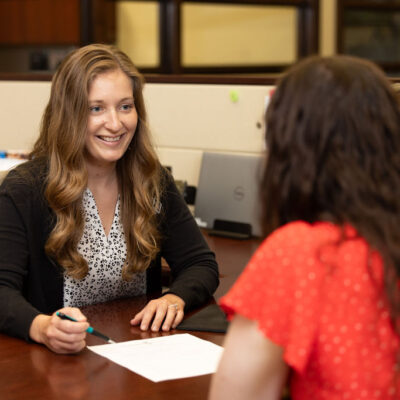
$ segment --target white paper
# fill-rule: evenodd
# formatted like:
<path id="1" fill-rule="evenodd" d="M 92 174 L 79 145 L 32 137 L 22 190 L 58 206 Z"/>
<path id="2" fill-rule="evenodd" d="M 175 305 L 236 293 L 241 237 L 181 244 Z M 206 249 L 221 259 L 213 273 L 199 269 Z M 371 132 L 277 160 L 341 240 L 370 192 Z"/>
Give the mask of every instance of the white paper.
<path id="1" fill-rule="evenodd" d="M 22 159 L 6 158 L 0 158 L 0 171 L 7 171 L 12 168 L 21 163 L 25 162 L 27 160 Z"/>
<path id="2" fill-rule="evenodd" d="M 184 378 L 214 373 L 216 371 L 223 349 L 222 347 L 208 341 L 201 339 L 190 334 L 184 333 L 148 339 L 136 340 L 113 344 L 109 344 L 93 346 L 87 346 L 90 350 L 142 376 L 155 382 L 167 380 Z"/>

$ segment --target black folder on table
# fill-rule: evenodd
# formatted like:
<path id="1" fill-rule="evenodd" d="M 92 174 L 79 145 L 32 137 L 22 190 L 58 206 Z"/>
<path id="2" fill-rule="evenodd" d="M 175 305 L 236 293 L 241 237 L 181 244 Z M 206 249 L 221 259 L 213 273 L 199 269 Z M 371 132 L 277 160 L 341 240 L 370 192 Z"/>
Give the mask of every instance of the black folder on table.
<path id="1" fill-rule="evenodd" d="M 212 304 L 205 307 L 196 313 L 188 317 L 181 322 L 176 328 L 181 330 L 198 331 L 205 331 L 209 332 L 226 333 L 229 323 L 226 318 L 225 314 L 220 307 L 216 304 Z"/>

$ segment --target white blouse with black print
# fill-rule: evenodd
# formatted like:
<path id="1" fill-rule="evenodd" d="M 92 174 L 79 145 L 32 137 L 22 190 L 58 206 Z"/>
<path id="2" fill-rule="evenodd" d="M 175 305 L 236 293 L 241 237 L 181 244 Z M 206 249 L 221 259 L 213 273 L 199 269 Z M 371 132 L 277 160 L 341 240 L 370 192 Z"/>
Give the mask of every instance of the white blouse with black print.
<path id="1" fill-rule="evenodd" d="M 84 222 L 84 231 L 78 246 L 78 250 L 88 263 L 88 274 L 83 280 L 77 280 L 66 275 L 64 277 L 64 306 L 78 307 L 107 301 L 117 298 L 140 295 L 146 292 L 146 272 L 135 274 L 130 282 L 122 280 L 122 270 L 127 254 L 126 243 L 122 224 L 120 218 L 120 198 L 117 202 L 113 222 L 108 236 L 105 234 L 93 195 L 88 188 L 84 191 L 83 200 Z"/>

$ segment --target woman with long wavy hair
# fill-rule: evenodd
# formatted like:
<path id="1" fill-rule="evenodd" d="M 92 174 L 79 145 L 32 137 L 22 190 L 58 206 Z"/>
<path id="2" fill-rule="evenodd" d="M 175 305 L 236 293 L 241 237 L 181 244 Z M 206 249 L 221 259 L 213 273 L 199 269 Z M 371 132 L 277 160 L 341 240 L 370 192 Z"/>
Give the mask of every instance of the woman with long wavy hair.
<path id="1" fill-rule="evenodd" d="M 395 93 L 381 70 L 371 62 L 347 56 L 329 57 L 311 57 L 294 66 L 282 77 L 272 97 L 266 116 L 267 159 L 260 185 L 263 212 L 262 219 L 266 238 L 235 285 L 221 301 L 222 306 L 233 319 L 225 343 L 225 351 L 212 384 L 210 399 L 279 399 L 288 381 L 292 400 L 307 399 L 399 399 L 400 275 L 400 112 Z"/>
<path id="2" fill-rule="evenodd" d="M 146 112 L 142 93 L 143 79 L 128 57 L 114 46 L 95 44 L 76 49 L 60 65 L 52 81 L 50 99 L 43 116 L 40 134 L 28 161 L 10 172 L 2 184 L 0 194 L 0 301 L 0 332 L 42 343 L 55 352 L 66 353 L 77 352 L 85 346 L 85 333 L 88 323 L 78 307 L 122 297 L 134 296 L 161 290 L 161 256 L 168 261 L 174 279 L 167 293 L 147 304 L 130 322 L 144 330 L 168 330 L 177 326 L 183 317 L 184 311 L 207 301 L 218 286 L 218 271 L 214 255 L 209 249 L 170 175 L 160 164 L 151 142 L 146 120 Z M 79 322 L 73 323 L 56 317 L 55 311 L 64 311 Z"/>

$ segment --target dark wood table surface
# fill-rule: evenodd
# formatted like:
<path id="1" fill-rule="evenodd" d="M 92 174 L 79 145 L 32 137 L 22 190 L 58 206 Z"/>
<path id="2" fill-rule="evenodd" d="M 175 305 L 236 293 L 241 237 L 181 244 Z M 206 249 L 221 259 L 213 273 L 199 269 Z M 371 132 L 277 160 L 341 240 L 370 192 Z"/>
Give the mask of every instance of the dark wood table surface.
<path id="1" fill-rule="evenodd" d="M 26 342 L 0 334 L 0 400 L 38 399 L 43 400 L 52 399 L 73 400 L 77 399 L 94 400 L 108 399 L 113 400 L 126 399 L 145 400 L 193 400 L 207 399 L 211 375 L 167 381 L 155 383 L 132 372 L 86 349 L 76 355 L 57 355 L 40 345 Z M 83 311 L 92 325 L 97 329 L 107 334 L 117 342 L 155 337 L 184 332 L 176 330 L 166 333 L 156 333 L 142 332 L 139 328 L 130 326 L 129 321 L 135 313 L 143 307 L 149 299 L 145 295 L 131 299 L 123 299 L 101 304 L 85 307 Z M 211 248 L 216 254 L 220 267 L 221 283 L 215 295 L 217 300 L 227 291 L 240 273 L 259 243 L 259 240 L 238 240 L 211 236 L 204 234 Z M 189 332 L 194 335 L 222 346 L 224 335 L 220 333 L 202 332 Z M 104 344 L 101 340 L 88 334 L 87 345 Z"/>

